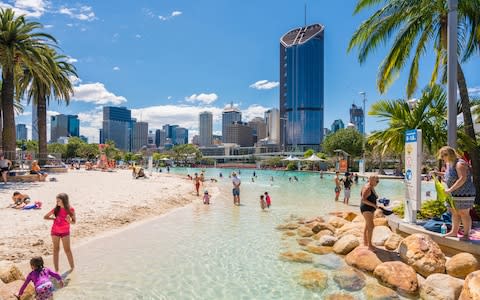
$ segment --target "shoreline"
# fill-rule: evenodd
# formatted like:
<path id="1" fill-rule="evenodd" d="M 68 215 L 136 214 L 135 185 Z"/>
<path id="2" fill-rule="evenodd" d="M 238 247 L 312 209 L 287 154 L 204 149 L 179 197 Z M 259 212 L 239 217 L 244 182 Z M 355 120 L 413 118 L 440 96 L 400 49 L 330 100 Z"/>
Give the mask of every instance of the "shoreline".
<path id="1" fill-rule="evenodd" d="M 182 176 L 177 174 L 155 173 L 146 180 L 132 180 L 129 170 L 118 170 L 114 172 L 107 172 L 85 171 L 81 170 L 59 175 L 55 174 L 50 176 L 58 178 L 58 182 L 47 182 L 29 185 L 21 184 L 10 184 L 0 190 L 0 195 L 9 201 L 12 193 L 16 190 L 31 196 L 33 201 L 43 200 L 42 209 L 30 211 L 18 210 L 6 208 L 6 200 L 2 200 L 2 206 L 0 210 L 0 223 L 3 228 L 11 228 L 0 233 L 0 267 L 14 264 L 22 266 L 27 265 L 30 258 L 35 255 L 50 258 L 52 253 L 52 247 L 50 237 L 50 223 L 42 219 L 54 202 L 55 195 L 61 192 L 67 192 L 76 211 L 78 223 L 72 226 L 72 250 L 98 239 L 119 233 L 132 226 L 138 226 L 163 216 L 179 208 L 186 207 L 201 197 L 195 196 L 193 183 Z M 94 184 L 100 184 L 109 182 L 99 190 Z M 217 188 L 211 185 L 208 181 L 203 188 Z M 125 193 L 125 189 L 117 188 L 125 185 L 130 193 Z M 102 192 L 107 192 L 111 197 L 102 197 Z M 91 184 L 95 189 L 87 189 Z"/>

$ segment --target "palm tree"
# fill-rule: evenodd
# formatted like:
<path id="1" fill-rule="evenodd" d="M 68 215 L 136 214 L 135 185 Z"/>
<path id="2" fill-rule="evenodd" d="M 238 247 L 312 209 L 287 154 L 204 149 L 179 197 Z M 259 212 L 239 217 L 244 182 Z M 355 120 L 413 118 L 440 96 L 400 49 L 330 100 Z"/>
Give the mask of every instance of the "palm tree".
<path id="1" fill-rule="evenodd" d="M 440 147 L 444 145 L 447 139 L 446 132 L 446 97 L 443 90 L 440 86 L 436 85 L 431 88 L 429 87 L 424 90 L 420 99 L 412 109 L 405 100 L 380 100 L 372 105 L 369 115 L 379 117 L 388 122 L 388 127 L 383 130 L 377 131 L 371 134 L 368 139 L 368 143 L 378 150 L 382 156 L 388 151 L 400 155 L 400 159 L 404 151 L 404 147 L 405 131 L 411 129 L 422 129 L 422 139 L 428 153 L 436 153 Z"/>
<path id="2" fill-rule="evenodd" d="M 435 62 L 430 84 L 432 85 L 438 80 L 439 72 L 442 83 L 446 82 L 448 8 L 446 0 L 358 0 L 354 13 L 358 13 L 368 8 L 376 6 L 380 3 L 385 3 L 371 17 L 362 23 L 352 37 L 348 49 L 349 51 L 355 47 L 359 48 L 358 58 L 361 63 L 365 62 L 367 57 L 381 44 L 386 44 L 395 33 L 393 43 L 387 55 L 381 63 L 377 76 L 377 86 L 380 92 L 384 93 L 397 77 L 399 73 L 410 61 L 406 94 L 410 98 L 417 88 L 418 70 L 421 58 L 426 52 L 435 53 Z M 458 0 L 458 7 L 459 32 L 458 37 L 459 52 L 463 54 L 462 62 L 468 60 L 474 53 L 478 53 L 480 49 L 480 0 Z M 465 134 L 474 142 L 476 138 L 474 130 L 466 81 L 461 65 L 457 61 L 458 88 L 463 109 L 464 125 Z M 480 149 L 476 142 L 469 143 L 468 151 L 472 159 L 473 175 L 476 188 L 480 191 Z M 476 201 L 480 203 L 480 192 Z M 428 49 L 429 45 L 433 45 L 433 49 Z"/>
<path id="3" fill-rule="evenodd" d="M 47 158 L 47 132 L 46 128 L 47 120 L 47 106 L 51 98 L 55 98 L 59 102 L 64 101 L 68 105 L 70 98 L 73 93 L 73 87 L 69 76 L 77 76 L 74 66 L 67 62 L 67 57 L 59 54 L 51 48 L 47 48 L 41 52 L 42 60 L 38 63 L 43 66 L 42 73 L 39 73 L 26 69 L 22 78 L 19 82 L 19 90 L 28 90 L 27 95 L 28 101 L 32 100 L 37 105 L 37 109 L 39 157 L 40 163 Z"/>
<path id="4" fill-rule="evenodd" d="M 14 114 L 14 99 L 20 99 L 21 95 L 16 89 L 18 77 L 22 75 L 24 69 L 35 70 L 40 73 L 42 66 L 38 63 L 42 60 L 41 51 L 49 47 L 50 42 L 56 43 L 56 40 L 50 35 L 35 31 L 43 27 L 40 23 L 27 21 L 23 15 L 17 17 L 12 9 L 0 9 L 0 66 L 2 71 L 1 103 L 3 119 L 3 130 L 2 134 L 3 146 L 5 152 L 10 159 L 14 155 L 16 147 L 15 117 Z"/>

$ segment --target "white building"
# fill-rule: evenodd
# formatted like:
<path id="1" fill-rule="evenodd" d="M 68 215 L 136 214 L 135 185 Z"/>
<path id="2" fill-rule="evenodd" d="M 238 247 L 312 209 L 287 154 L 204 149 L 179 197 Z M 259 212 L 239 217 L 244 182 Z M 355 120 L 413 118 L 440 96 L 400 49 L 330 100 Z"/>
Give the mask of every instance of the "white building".
<path id="1" fill-rule="evenodd" d="M 265 112 L 265 120 L 267 124 L 267 133 L 268 143 L 271 144 L 280 144 L 280 113 L 279 109 L 275 108 L 273 108 Z"/>

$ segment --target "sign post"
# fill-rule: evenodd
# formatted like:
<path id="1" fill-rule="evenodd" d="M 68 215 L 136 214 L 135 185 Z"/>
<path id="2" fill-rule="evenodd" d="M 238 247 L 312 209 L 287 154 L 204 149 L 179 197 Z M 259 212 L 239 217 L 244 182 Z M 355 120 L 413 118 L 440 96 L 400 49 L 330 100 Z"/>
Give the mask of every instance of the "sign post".
<path id="1" fill-rule="evenodd" d="M 422 154 L 422 131 L 417 129 L 413 130 L 407 130 L 405 133 L 405 175 L 406 193 L 404 207 L 404 222 L 415 223 L 416 221 L 416 214 L 421 205 L 421 176 Z"/>

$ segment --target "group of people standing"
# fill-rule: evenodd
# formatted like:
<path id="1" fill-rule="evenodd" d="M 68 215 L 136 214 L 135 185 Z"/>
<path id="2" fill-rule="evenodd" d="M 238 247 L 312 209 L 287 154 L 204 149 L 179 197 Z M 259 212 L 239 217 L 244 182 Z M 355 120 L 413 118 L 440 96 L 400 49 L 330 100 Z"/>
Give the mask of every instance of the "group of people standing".
<path id="1" fill-rule="evenodd" d="M 344 178 L 340 178 L 340 174 L 337 170 L 334 177 L 335 185 L 335 189 L 334 187 L 335 197 L 335 201 L 339 200 L 340 193 L 342 189 L 342 185 L 343 183 L 344 195 L 344 201 L 343 199 L 344 204 L 349 205 L 349 202 L 351 194 L 351 188 L 353 183 L 358 183 L 359 178 L 358 174 L 354 174 L 352 173 L 346 172 Z"/>

